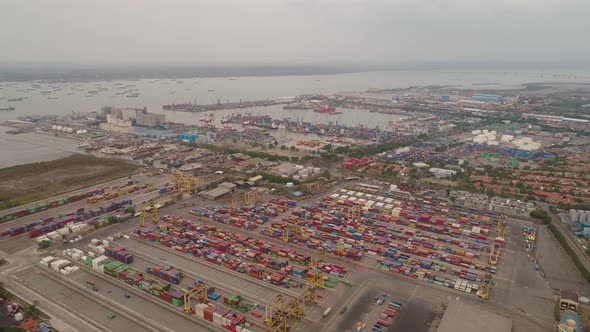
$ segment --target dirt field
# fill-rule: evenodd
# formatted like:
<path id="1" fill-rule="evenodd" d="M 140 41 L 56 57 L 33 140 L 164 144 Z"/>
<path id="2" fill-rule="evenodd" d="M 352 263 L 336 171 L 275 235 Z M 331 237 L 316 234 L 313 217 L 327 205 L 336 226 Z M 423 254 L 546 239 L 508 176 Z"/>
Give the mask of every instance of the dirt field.
<path id="1" fill-rule="evenodd" d="M 125 176 L 137 170 L 138 166 L 120 159 L 100 158 L 88 155 L 79 154 L 53 161 L 30 164 L 0 169 L 0 210 L 28 203 L 67 192 Z"/>

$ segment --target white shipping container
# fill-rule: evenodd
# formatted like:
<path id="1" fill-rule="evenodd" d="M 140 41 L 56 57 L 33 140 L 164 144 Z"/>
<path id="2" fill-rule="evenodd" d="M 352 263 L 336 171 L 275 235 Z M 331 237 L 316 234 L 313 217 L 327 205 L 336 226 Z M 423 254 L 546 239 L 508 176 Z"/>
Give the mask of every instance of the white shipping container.
<path id="1" fill-rule="evenodd" d="M 61 228 L 57 230 L 57 234 L 58 233 L 61 235 L 68 235 L 70 233 L 70 229 L 66 227 L 62 228 Z"/>
<path id="2" fill-rule="evenodd" d="M 109 245 L 109 241 L 105 240 L 104 241 L 103 239 L 102 244 L 104 247 L 108 247 Z"/>

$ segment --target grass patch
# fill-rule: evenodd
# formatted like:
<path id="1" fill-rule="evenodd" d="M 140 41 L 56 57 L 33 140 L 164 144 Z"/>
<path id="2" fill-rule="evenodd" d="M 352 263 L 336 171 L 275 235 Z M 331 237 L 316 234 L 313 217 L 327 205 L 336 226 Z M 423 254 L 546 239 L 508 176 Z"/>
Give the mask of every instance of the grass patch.
<path id="1" fill-rule="evenodd" d="M 65 158 L 52 161 L 29 164 L 0 169 L 0 206 L 0 210 L 22 205 L 41 200 L 68 192 L 126 176 L 136 171 L 140 167 L 124 160 L 113 158 L 101 158 L 90 155 L 76 154 Z"/>

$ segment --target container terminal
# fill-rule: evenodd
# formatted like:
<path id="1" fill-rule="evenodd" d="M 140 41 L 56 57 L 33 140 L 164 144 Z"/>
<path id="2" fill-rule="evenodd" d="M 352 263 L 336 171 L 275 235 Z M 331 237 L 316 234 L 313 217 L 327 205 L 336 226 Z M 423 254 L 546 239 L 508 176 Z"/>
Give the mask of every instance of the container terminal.
<path id="1" fill-rule="evenodd" d="M 0 251 L 11 263 L 0 272 L 7 289 L 19 297 L 36 300 L 58 329 L 86 331 L 185 331 L 189 330 L 232 331 L 464 331 L 547 331 L 555 329 L 555 304 L 563 315 L 562 329 L 587 308 L 588 287 L 545 226 L 530 218 L 535 204 L 433 185 L 457 179 L 468 165 L 477 168 L 470 176 L 482 189 L 497 190 L 505 179 L 488 180 L 491 164 L 518 172 L 552 163 L 567 147 L 547 148 L 565 140 L 583 142 L 579 136 L 535 134 L 526 125 L 506 123 L 490 128 L 466 116 L 465 100 L 431 110 L 429 102 L 421 116 L 409 115 L 408 109 L 425 100 L 420 94 L 397 97 L 395 91 L 372 91 L 362 95 L 302 96 L 282 102 L 286 112 L 309 112 L 318 117 L 333 118 L 352 109 L 379 114 L 400 113 L 408 120 L 389 124 L 391 129 L 348 126 L 333 120 L 327 124 L 248 113 L 229 114 L 220 119 L 209 113 L 190 126 L 165 121 L 164 115 L 148 113 L 146 109 L 106 107 L 99 113 L 9 123 L 22 131 L 17 133 L 74 139 L 80 151 L 104 155 L 124 156 L 141 169 L 131 175 L 0 211 Z M 387 143 L 390 148 L 367 155 L 354 155 L 331 162 L 316 155 L 357 152 Z M 495 98 L 488 110 L 500 112 L 502 100 L 490 95 L 475 95 L 475 99 Z M 585 214 L 572 210 L 567 218 L 580 222 Z M 459 117 L 466 121 L 460 129 L 447 125 Z M 315 135 L 289 140 L 290 133 Z M 182 110 L 179 105 L 165 110 Z M 521 188 L 538 196 L 539 192 Z M 428 181 L 410 181 L 422 177 Z"/>

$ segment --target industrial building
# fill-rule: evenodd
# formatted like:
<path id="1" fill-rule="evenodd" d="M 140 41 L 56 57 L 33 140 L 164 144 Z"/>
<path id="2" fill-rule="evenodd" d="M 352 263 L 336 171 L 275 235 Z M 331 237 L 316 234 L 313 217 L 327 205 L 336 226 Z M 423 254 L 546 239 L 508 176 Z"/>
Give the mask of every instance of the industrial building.
<path id="1" fill-rule="evenodd" d="M 148 113 L 146 107 L 142 108 L 122 108 L 104 107 L 102 110 L 102 114 L 106 119 L 106 123 L 101 123 L 100 128 L 104 130 L 121 133 L 131 133 L 133 130 L 133 126 L 153 128 L 159 127 L 161 125 L 165 122 L 165 114 L 160 114 Z"/>
<path id="2" fill-rule="evenodd" d="M 436 177 L 439 178 L 444 178 L 452 176 L 456 174 L 458 172 L 454 170 L 453 170 L 438 168 L 430 168 L 429 171 L 432 174 Z"/>
<path id="3" fill-rule="evenodd" d="M 473 101 L 482 102 L 501 103 L 505 100 L 504 99 L 501 95 L 489 94 L 476 94 L 471 97 L 472 102 Z"/>
<path id="4" fill-rule="evenodd" d="M 561 309 L 565 310 L 569 310 L 577 312 L 578 310 L 579 304 L 579 300 L 578 296 L 575 292 L 567 290 L 561 290 L 560 300 L 559 304 Z"/>

